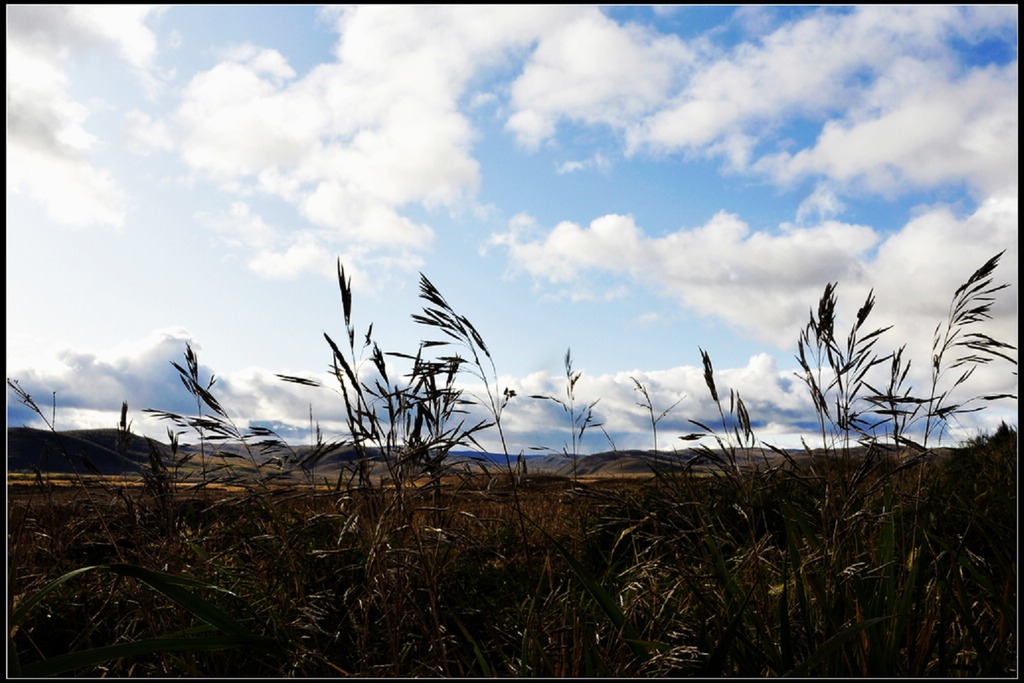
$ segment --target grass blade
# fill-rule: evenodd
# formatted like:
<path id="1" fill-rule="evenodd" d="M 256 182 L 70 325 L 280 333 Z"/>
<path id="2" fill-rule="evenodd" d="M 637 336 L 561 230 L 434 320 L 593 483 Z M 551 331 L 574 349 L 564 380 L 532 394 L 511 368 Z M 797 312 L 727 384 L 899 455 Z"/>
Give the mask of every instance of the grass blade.
<path id="1" fill-rule="evenodd" d="M 557 551 L 569 565 L 573 572 L 582 583 L 587 591 L 612 622 L 620 636 L 624 639 L 636 657 L 642 661 L 647 661 L 650 656 L 648 651 L 642 643 L 647 642 L 640 638 L 614 599 L 573 555 L 560 543 L 543 528 L 531 519 L 527 518 L 531 523 L 547 537 Z"/>
<path id="2" fill-rule="evenodd" d="M 53 676 L 91 667 L 107 662 L 128 657 L 144 656 L 164 652 L 189 652 L 212 651 L 265 643 L 267 639 L 255 636 L 232 636 L 212 635 L 199 638 L 157 638 L 96 648 L 57 656 L 21 667 L 20 676 L 30 678 Z"/>

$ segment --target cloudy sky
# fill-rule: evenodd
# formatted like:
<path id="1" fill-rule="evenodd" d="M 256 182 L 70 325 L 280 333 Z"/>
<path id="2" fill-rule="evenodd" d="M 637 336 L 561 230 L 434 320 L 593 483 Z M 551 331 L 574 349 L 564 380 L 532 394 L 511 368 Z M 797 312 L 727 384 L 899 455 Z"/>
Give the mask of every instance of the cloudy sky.
<path id="1" fill-rule="evenodd" d="M 239 425 L 270 425 L 298 443 L 308 438 L 310 410 L 326 434 L 341 435 L 343 413 L 337 393 L 282 383 L 276 373 L 327 381 L 331 354 L 323 336 L 345 337 L 336 270 L 339 258 L 353 279 L 355 327 L 372 329 L 383 350 L 411 353 L 429 333 L 410 318 L 420 310 L 419 273 L 426 275 L 481 332 L 494 358 L 500 385 L 518 392 L 503 416 L 512 451 L 572 443 L 566 416 L 556 403 L 527 398 L 536 394 L 566 398 L 564 355 L 572 349 L 576 404 L 590 405 L 606 429 L 586 432 L 582 452 L 653 445 L 652 432 L 636 382 L 645 386 L 656 413 L 675 405 L 658 426 L 659 447 L 670 448 L 694 421 L 721 424 L 704 384 L 700 348 L 709 352 L 720 393 L 739 392 L 763 441 L 788 448 L 814 423 L 811 398 L 794 371 L 797 338 L 827 283 L 836 281 L 843 338 L 871 288 L 878 300 L 868 327 L 894 326 L 878 342 L 882 353 L 906 344 L 916 393 L 929 393 L 930 343 L 957 287 L 991 256 L 1006 250 L 995 278 L 1007 284 L 981 331 L 1016 346 L 1018 264 L 1018 7 L 405 7 L 7 6 L 7 373 L 49 411 L 55 396 L 57 429 L 114 426 L 125 399 L 137 432 L 165 434 L 142 410 L 195 411 L 172 366 L 191 343 L 224 406 Z M 995 363 L 977 370 L 963 396 L 1017 392 L 1015 367 Z M 1017 401 L 1004 401 L 953 426 L 968 436 L 1017 418 Z M 8 389 L 8 425 L 38 424 Z"/>

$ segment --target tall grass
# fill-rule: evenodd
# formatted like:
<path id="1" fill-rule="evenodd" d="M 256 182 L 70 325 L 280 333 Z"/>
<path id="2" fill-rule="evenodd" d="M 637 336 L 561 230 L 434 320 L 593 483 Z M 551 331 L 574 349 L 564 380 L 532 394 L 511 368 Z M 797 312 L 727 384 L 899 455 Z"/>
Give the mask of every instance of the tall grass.
<path id="1" fill-rule="evenodd" d="M 565 377 L 565 398 L 545 395 L 531 395 L 532 399 L 552 402 L 559 406 L 568 420 L 570 442 L 563 445 L 561 452 L 563 456 L 569 459 L 572 465 L 573 482 L 578 484 L 578 463 L 583 437 L 588 429 L 602 426 L 595 417 L 593 411 L 600 399 L 596 399 L 582 408 L 577 406 L 576 385 L 582 376 L 582 371 L 573 371 L 573 365 L 571 349 L 567 349 L 564 359 Z M 550 450 L 544 447 L 536 447 L 540 450 Z"/>
<path id="2" fill-rule="evenodd" d="M 930 384 L 921 394 L 909 382 L 907 350 L 880 351 L 887 329 L 871 329 L 872 293 L 860 307 L 847 335 L 839 334 L 838 284 L 829 283 L 799 336 L 797 362 L 818 416 L 817 442 L 800 454 L 759 440 L 741 394 L 719 381 L 709 352 L 698 348 L 718 424 L 689 420 L 696 429 L 679 444 L 698 446 L 642 481 L 592 480 L 522 475 L 521 455 L 509 453 L 502 420 L 516 393 L 501 385 L 483 335 L 423 276 L 419 284 L 424 309 L 413 317 L 430 334 L 411 352 L 383 352 L 370 325 L 360 334 L 354 324 L 352 282 L 337 267 L 344 337 L 324 336 L 331 358 L 329 384 L 283 375 L 288 382 L 334 390 L 346 412 L 348 433 L 330 442 L 312 425 L 313 443 L 301 451 L 266 429 L 238 429 L 189 346 L 175 370 L 196 404 L 196 415 L 150 411 L 170 423 L 168 445 L 149 441 L 150 461 L 137 488 L 125 477 L 98 489 L 83 471 L 76 488 L 60 493 L 42 477 L 8 503 L 9 676 L 290 676 L 1014 676 L 1017 672 L 1016 551 L 1017 429 L 1006 425 L 952 448 L 937 449 L 934 442 L 959 415 L 1007 395 L 957 400 L 979 366 L 1002 361 L 1015 368 L 1014 348 L 981 332 L 994 298 L 997 254 L 955 291 L 948 318 L 936 327 Z M 582 437 L 598 420 L 575 392 L 580 377 L 566 353 L 566 396 L 551 398 L 568 418 L 571 437 L 563 452 L 576 463 Z M 454 449 L 476 448 L 486 432 L 496 433 L 505 457 L 504 468 L 466 465 L 449 457 Z M 659 451 L 658 424 L 679 402 L 659 412 L 643 384 L 633 379 Z M 118 426 L 118 446 L 126 451 L 133 437 L 125 403 Z M 10 389 L 51 426 L 55 424 L 14 379 Z M 329 471 L 327 455 L 353 453 L 351 463 Z M 80 457 L 63 452 L 77 474 Z M 481 390 L 463 390 L 465 375 Z"/>

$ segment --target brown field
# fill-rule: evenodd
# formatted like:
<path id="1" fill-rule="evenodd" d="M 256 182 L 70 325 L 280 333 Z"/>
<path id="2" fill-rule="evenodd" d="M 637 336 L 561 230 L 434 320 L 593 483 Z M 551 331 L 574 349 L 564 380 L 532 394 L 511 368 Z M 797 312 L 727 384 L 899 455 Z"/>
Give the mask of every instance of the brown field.
<path id="1" fill-rule="evenodd" d="M 794 460 L 796 468 L 749 462 L 722 473 L 608 474 L 606 470 L 574 476 L 536 472 L 522 478 L 466 473 L 410 479 L 400 488 L 378 480 L 369 488 L 314 486 L 306 479 L 155 486 L 151 477 L 8 473 L 8 548 L 10 639 L 25 676 L 284 676 L 723 676 L 929 674 L 1004 675 L 1015 671 L 1016 635 L 1006 627 L 1015 568 L 1013 548 L 990 541 L 1013 536 L 1016 452 L 1009 447 L 921 461 L 909 470 L 895 460 L 867 463 L 856 457 L 820 461 L 813 453 Z M 890 641 L 887 634 L 910 625 L 893 601 L 930 628 L 926 641 Z M 968 546 L 969 573 L 949 575 L 947 551 L 955 542 Z M 212 633 L 221 651 L 206 653 L 207 636 L 181 641 L 182 655 L 162 651 L 178 633 Z M 944 605 L 974 605 L 953 623 L 939 624 L 933 614 Z M 771 647 L 802 638 L 802 660 L 774 655 Z M 885 626 L 831 648 L 829 639 L 878 622 Z M 198 582 L 204 587 L 184 596 L 166 581 Z M 109 648 L 128 643 L 141 656 L 104 656 Z M 733 638 L 727 658 L 711 657 L 713 643 Z M 232 629 L 264 645 L 235 642 Z M 729 595 L 752 595 L 746 606 Z M 729 634 L 741 627 L 743 642 Z"/>
<path id="2" fill-rule="evenodd" d="M 143 477 L 133 476 L 83 475 L 56 474 L 40 478 L 33 474 L 23 473 L 9 473 L 7 483 L 8 507 L 33 501 L 38 504 L 43 501 L 62 503 L 118 492 L 138 496 L 145 488 Z M 555 474 L 540 473 L 524 477 L 518 488 L 524 495 L 568 491 L 611 491 L 635 488 L 653 479 L 654 475 L 641 473 L 611 474 L 587 474 L 574 477 Z M 179 500 L 200 497 L 209 500 L 237 498 L 256 492 L 293 496 L 322 494 L 331 492 L 331 487 L 323 483 L 314 485 L 296 480 L 269 484 L 260 488 L 254 485 L 212 481 L 200 488 L 193 483 L 180 482 L 174 487 Z M 439 479 L 446 493 L 469 492 L 494 492 L 497 496 L 511 489 L 507 475 L 452 475 Z M 431 481 L 425 477 L 405 485 L 421 488 L 430 485 Z M 377 475 L 374 480 L 378 486 L 381 482 L 381 476 Z"/>

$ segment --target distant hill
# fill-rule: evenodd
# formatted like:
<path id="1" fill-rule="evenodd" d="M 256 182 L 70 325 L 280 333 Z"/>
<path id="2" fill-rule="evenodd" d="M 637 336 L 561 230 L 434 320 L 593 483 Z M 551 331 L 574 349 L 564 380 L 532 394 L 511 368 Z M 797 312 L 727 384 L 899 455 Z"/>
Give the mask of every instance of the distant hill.
<path id="1" fill-rule="evenodd" d="M 55 432 L 25 427 L 7 429 L 7 472 L 33 472 L 37 467 L 41 472 L 116 475 L 142 473 L 150 468 L 150 448 L 156 448 L 165 461 L 169 461 L 171 449 L 169 444 L 133 434 L 124 449 L 118 446 L 118 433 L 116 429 L 74 430 Z M 697 470 L 706 468 L 706 451 L 693 448 L 670 453 L 638 450 L 612 451 L 580 456 L 575 459 L 564 454 L 524 455 L 528 473 L 587 476 L 649 474 L 653 469 L 670 470 L 693 465 Z M 298 471 L 314 462 L 317 472 L 326 473 L 353 463 L 357 457 L 353 448 L 329 443 L 317 455 L 311 446 L 268 447 L 265 443 L 251 442 L 250 448 L 256 460 L 279 465 L 283 471 Z M 507 466 L 504 454 L 452 451 L 452 462 L 470 462 L 494 472 L 503 471 Z M 207 441 L 206 456 L 216 458 L 215 453 L 223 454 L 235 464 L 244 468 L 249 464 L 249 455 L 241 444 Z M 772 465 L 782 462 L 782 455 L 754 450 L 739 450 L 736 460 L 741 467 Z M 177 458 L 197 462 L 200 448 L 197 444 L 180 445 Z M 801 451 L 792 451 L 790 457 L 797 462 L 808 462 L 814 455 Z M 383 469 L 383 459 L 373 458 L 377 470 Z M 516 464 L 517 456 L 511 456 L 512 464 Z"/>
<path id="2" fill-rule="evenodd" d="M 79 472 L 110 475 L 139 472 L 149 463 L 149 446 L 143 437 L 133 436 L 122 453 L 118 448 L 118 433 L 116 429 L 76 430 L 54 432 L 24 427 L 7 429 L 7 468 L 9 472 L 31 472 L 35 467 L 44 472 L 63 473 Z"/>
<path id="3" fill-rule="evenodd" d="M 117 429 L 73 430 L 56 432 L 25 427 L 7 429 L 7 472 L 32 472 L 36 468 L 43 472 L 58 473 L 95 473 L 107 475 L 138 474 L 150 468 L 150 447 L 158 449 L 165 462 L 172 452 L 169 444 L 132 434 L 126 448 L 119 448 Z M 576 474 L 634 474 L 651 472 L 651 465 L 670 467 L 680 464 L 680 456 L 660 456 L 644 451 L 620 451 L 581 456 L 576 460 Z M 310 446 L 292 446 L 287 449 L 264 449 L 258 441 L 249 445 L 257 460 L 279 462 L 286 469 L 301 469 L 300 463 L 308 462 L 314 451 Z M 559 454 L 525 456 L 528 472 L 570 475 L 575 470 L 572 458 Z M 316 461 L 317 470 L 325 472 L 353 463 L 357 455 L 351 447 L 327 447 Z M 506 468 L 505 454 L 454 451 L 451 455 L 453 461 L 464 461 L 484 465 L 493 473 Z M 243 445 L 236 443 L 219 443 L 207 442 L 206 454 L 225 453 L 233 459 L 248 458 Z M 198 444 L 180 445 L 178 457 L 196 459 L 199 451 Z M 518 458 L 511 456 L 513 466 Z"/>
<path id="4" fill-rule="evenodd" d="M 42 472 L 114 475 L 137 474 L 149 469 L 151 448 L 156 449 L 166 463 L 170 461 L 171 451 L 170 444 L 132 434 L 125 447 L 119 447 L 117 429 L 51 431 L 25 427 L 7 429 L 7 472 L 32 472 L 36 467 Z M 279 449 L 272 453 L 255 442 L 249 445 L 257 461 L 269 461 L 275 456 L 281 459 L 283 467 L 299 469 L 297 464 L 311 455 L 313 448 L 306 446 L 291 447 L 291 451 L 283 452 Z M 237 443 L 220 443 L 212 439 L 206 443 L 206 454 L 224 453 L 231 459 L 248 461 L 248 455 L 242 445 Z M 350 449 L 330 448 L 319 461 L 318 467 L 330 468 L 353 460 L 356 454 Z M 198 444 L 180 445 L 178 452 L 178 460 L 196 459 L 201 449 Z"/>

